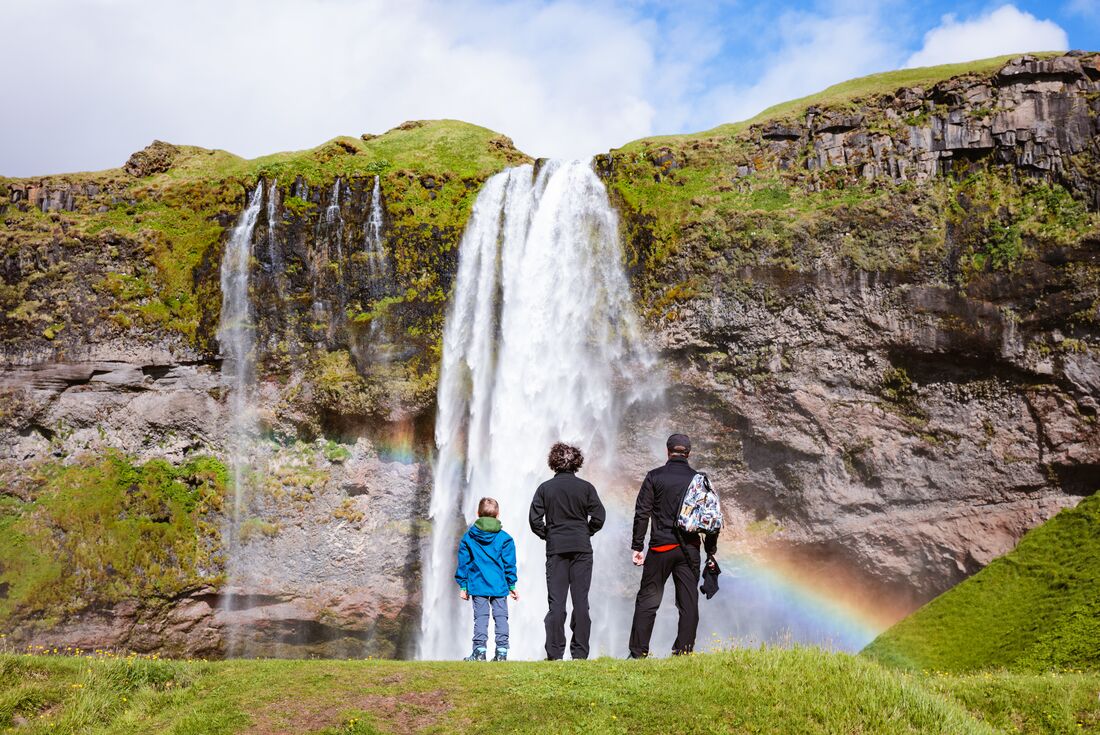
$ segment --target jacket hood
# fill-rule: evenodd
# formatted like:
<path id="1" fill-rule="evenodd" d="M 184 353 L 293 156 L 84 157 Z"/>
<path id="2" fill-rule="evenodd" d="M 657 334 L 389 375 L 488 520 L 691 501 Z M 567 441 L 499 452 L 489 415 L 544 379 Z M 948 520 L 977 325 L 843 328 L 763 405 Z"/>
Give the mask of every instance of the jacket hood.
<path id="1" fill-rule="evenodd" d="M 470 536 L 482 544 L 490 544 L 494 542 L 498 534 L 502 528 L 502 524 L 498 519 L 490 517 L 479 517 L 470 529 Z"/>

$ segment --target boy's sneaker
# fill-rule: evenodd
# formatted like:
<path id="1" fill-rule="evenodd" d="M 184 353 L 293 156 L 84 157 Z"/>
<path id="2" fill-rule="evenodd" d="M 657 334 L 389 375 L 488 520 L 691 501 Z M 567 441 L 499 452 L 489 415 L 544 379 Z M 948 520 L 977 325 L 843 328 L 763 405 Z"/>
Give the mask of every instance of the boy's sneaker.
<path id="1" fill-rule="evenodd" d="M 486 647 L 475 647 L 471 654 L 463 659 L 465 661 L 486 661 Z"/>
<path id="2" fill-rule="evenodd" d="M 495 662 L 505 661 L 507 660 L 508 650 L 507 648 L 498 648 L 497 647 L 494 658 L 491 660 Z"/>

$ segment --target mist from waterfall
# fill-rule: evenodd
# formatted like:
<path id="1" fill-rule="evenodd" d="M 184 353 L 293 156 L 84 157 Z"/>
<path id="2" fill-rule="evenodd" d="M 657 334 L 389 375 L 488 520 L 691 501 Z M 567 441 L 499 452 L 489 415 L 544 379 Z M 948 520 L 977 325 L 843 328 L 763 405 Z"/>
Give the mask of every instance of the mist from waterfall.
<path id="1" fill-rule="evenodd" d="M 223 380 L 229 389 L 228 399 L 230 418 L 227 446 L 233 485 L 228 531 L 225 535 L 227 542 L 227 572 L 231 579 L 236 548 L 240 541 L 239 527 L 246 494 L 245 488 L 256 431 L 256 418 L 253 392 L 255 383 L 255 323 L 249 295 L 253 232 L 259 218 L 263 196 L 263 181 L 257 184 L 231 233 L 222 259 L 220 276 L 222 296 L 220 321 L 217 337 L 223 358 L 222 367 Z M 232 607 L 232 583 L 225 596 L 224 608 Z"/>
<path id="2" fill-rule="evenodd" d="M 471 624 L 469 606 L 461 604 L 453 578 L 457 540 L 475 516 L 478 498 L 491 495 L 500 501 L 503 525 L 516 540 L 522 600 L 511 604 L 513 658 L 541 658 L 545 609 L 544 545 L 527 527 L 527 510 L 536 486 L 553 475 L 545 464 L 550 445 L 559 439 L 580 446 L 588 459 L 580 474 L 605 491 L 603 480 L 614 474 L 621 415 L 633 402 L 658 398 L 661 392 L 655 361 L 645 348 L 622 265 L 617 220 L 602 183 L 585 162 L 549 162 L 536 173 L 531 164 L 509 169 L 487 180 L 478 196 L 460 246 L 458 274 L 444 332 L 435 438 L 438 453 L 431 502 L 431 546 L 424 577 L 420 658 L 453 660 L 469 652 Z M 620 516 L 595 538 L 596 558 L 593 581 L 593 656 L 618 652 L 625 642 L 630 600 L 626 595 L 602 596 L 597 591 L 619 587 L 625 569 L 604 559 L 625 557 L 627 529 Z"/>

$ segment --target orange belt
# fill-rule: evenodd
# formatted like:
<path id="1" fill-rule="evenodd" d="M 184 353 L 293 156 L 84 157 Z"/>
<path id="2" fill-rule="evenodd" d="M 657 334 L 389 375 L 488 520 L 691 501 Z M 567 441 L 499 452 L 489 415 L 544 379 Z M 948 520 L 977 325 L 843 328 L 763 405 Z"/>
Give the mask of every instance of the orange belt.
<path id="1" fill-rule="evenodd" d="M 677 548 L 680 544 L 674 543 L 660 546 L 652 547 L 650 551 L 659 552 L 666 552 L 673 549 Z"/>

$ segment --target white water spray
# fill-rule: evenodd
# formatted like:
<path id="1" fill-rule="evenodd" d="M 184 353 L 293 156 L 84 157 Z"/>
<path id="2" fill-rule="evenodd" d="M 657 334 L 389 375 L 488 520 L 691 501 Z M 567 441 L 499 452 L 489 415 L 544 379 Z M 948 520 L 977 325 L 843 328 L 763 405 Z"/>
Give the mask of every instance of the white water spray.
<path id="1" fill-rule="evenodd" d="M 621 260 L 616 218 L 601 182 L 584 162 L 550 162 L 535 175 L 530 164 L 510 169 L 489 179 L 478 196 L 461 244 L 457 280 L 445 328 L 435 436 L 438 452 L 430 510 L 432 521 L 431 548 L 424 576 L 421 658 L 453 660 L 469 652 L 471 625 L 469 605 L 461 605 L 453 578 L 457 539 L 475 515 L 478 498 L 488 495 L 500 499 L 504 526 L 515 538 L 519 563 L 519 590 L 526 598 L 512 605 L 512 656 L 541 659 L 545 608 L 544 544 L 527 529 L 527 510 L 537 484 L 551 476 L 545 461 L 550 445 L 559 439 L 580 445 L 588 459 L 581 474 L 606 492 L 603 480 L 613 475 L 620 414 L 630 402 L 659 394 L 659 381 L 652 379 L 654 361 L 643 346 Z M 615 653 L 625 646 L 624 608 L 594 615 L 592 655 Z M 593 584 L 593 607 L 601 589 L 611 587 L 618 567 L 604 561 L 598 547 Z M 622 527 L 601 532 L 596 544 L 627 548 Z M 613 604 L 621 608 L 630 603 L 618 596 Z"/>
<path id="2" fill-rule="evenodd" d="M 233 478 L 233 496 L 228 530 L 226 534 L 228 575 L 232 578 L 235 553 L 239 540 L 239 525 L 245 497 L 245 478 L 248 472 L 256 429 L 256 420 L 253 393 L 255 366 L 255 330 L 249 295 L 252 235 L 260 213 L 263 192 L 261 181 L 253 191 L 229 238 L 221 265 L 222 306 L 217 337 L 223 356 L 222 373 L 229 390 L 230 421 L 228 443 L 228 452 Z M 225 605 L 228 610 L 232 604 L 232 591 L 226 595 Z"/>

